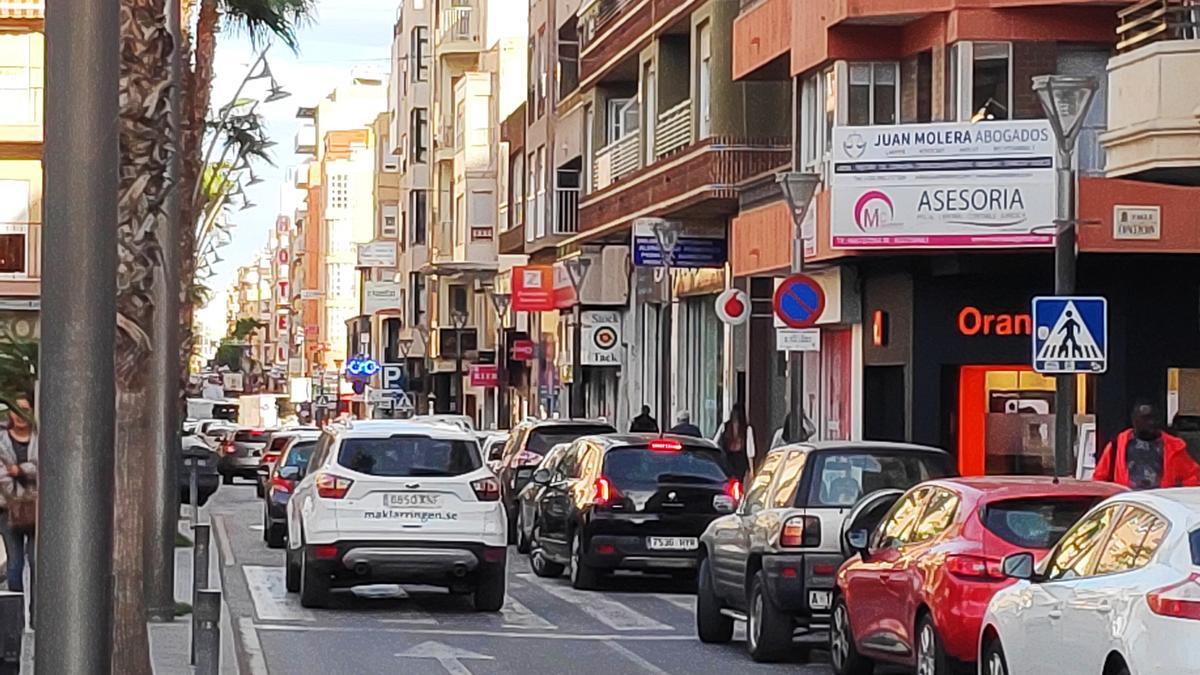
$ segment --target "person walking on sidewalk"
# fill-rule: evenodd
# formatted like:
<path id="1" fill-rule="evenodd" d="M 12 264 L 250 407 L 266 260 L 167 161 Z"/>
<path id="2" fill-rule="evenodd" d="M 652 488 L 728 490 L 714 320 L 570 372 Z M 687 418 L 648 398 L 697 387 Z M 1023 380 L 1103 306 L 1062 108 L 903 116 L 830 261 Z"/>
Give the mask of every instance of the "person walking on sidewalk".
<path id="1" fill-rule="evenodd" d="M 753 431 L 748 424 L 742 403 L 737 403 L 733 407 L 727 420 L 720 426 L 714 439 L 737 477 L 747 480 L 755 458 L 755 447 Z"/>
<path id="2" fill-rule="evenodd" d="M 1134 490 L 1188 486 L 1200 486 L 1200 467 L 1187 451 L 1187 445 L 1182 439 L 1162 431 L 1156 409 L 1150 404 L 1139 404 L 1133 409 L 1130 428 L 1120 433 L 1116 439 L 1108 444 L 1100 456 L 1093 474 L 1094 480 L 1118 483 Z"/>
<path id="3" fill-rule="evenodd" d="M 20 395 L 14 402 L 17 409 L 8 410 L 8 426 L 0 432 L 0 528 L 7 555 L 7 587 L 9 591 L 24 592 L 23 578 L 27 556 L 32 580 L 35 568 L 34 527 L 29 509 L 36 509 L 36 503 L 31 500 L 36 493 L 38 448 L 36 432 L 31 422 L 33 414 L 32 396 Z M 18 506 L 22 507 L 22 514 L 17 512 Z"/>
<path id="4" fill-rule="evenodd" d="M 676 423 L 668 432 L 672 434 L 697 437 L 703 437 L 701 430 L 690 421 L 690 411 L 683 410 L 676 414 Z"/>
<path id="5" fill-rule="evenodd" d="M 657 421 L 650 415 L 650 407 L 647 405 L 642 405 L 640 414 L 634 418 L 631 422 L 629 430 L 632 433 L 657 433 L 659 429 Z"/>

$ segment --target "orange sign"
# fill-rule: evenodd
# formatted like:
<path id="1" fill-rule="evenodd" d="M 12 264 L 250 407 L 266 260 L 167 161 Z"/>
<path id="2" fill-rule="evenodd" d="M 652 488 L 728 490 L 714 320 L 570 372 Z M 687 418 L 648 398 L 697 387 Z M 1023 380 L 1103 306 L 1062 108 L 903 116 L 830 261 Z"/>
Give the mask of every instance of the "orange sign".
<path id="1" fill-rule="evenodd" d="M 512 295 L 511 306 L 514 311 L 541 312 L 555 309 L 553 286 L 553 268 L 549 266 L 530 265 L 512 267 Z"/>
<path id="2" fill-rule="evenodd" d="M 986 313 L 973 306 L 965 306 L 959 313 L 957 321 L 958 331 L 965 336 L 989 335 L 1006 336 L 1027 336 L 1032 334 L 1032 319 L 1029 313 Z"/>

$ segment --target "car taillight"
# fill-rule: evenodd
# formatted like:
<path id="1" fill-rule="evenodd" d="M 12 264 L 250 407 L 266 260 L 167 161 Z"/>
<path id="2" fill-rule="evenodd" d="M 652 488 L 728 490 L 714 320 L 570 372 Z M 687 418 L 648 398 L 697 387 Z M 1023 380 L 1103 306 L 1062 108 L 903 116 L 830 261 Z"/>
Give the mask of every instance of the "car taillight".
<path id="1" fill-rule="evenodd" d="M 613 486 L 611 480 L 605 476 L 601 476 L 594 481 L 594 492 L 593 503 L 597 506 L 606 506 L 610 505 L 619 498 L 620 494 L 618 490 Z"/>
<path id="2" fill-rule="evenodd" d="M 279 456 L 278 454 L 272 454 L 268 453 L 263 455 L 261 461 L 264 463 L 274 463 L 278 460 Z"/>
<path id="3" fill-rule="evenodd" d="M 953 554 L 946 557 L 944 564 L 947 571 L 954 576 L 968 579 L 983 580 L 1002 580 L 1006 578 L 1002 571 L 1000 560 L 965 554 Z"/>
<path id="4" fill-rule="evenodd" d="M 682 444 L 678 441 L 671 439 L 663 439 L 659 439 L 651 440 L 648 445 L 652 451 L 665 452 L 676 452 L 682 450 Z"/>
<path id="5" fill-rule="evenodd" d="M 1186 579 L 1177 583 L 1150 592 L 1146 597 L 1151 611 L 1158 615 L 1183 619 L 1200 620 L 1200 573 L 1194 573 Z"/>
<path id="6" fill-rule="evenodd" d="M 732 478 L 725 484 L 725 494 L 733 500 L 735 504 L 739 503 L 743 495 L 743 490 L 741 481 L 736 478 Z"/>
<path id="7" fill-rule="evenodd" d="M 785 521 L 780 536 L 779 544 L 783 547 L 811 547 L 820 545 L 821 535 L 820 520 L 814 516 L 794 516 Z"/>
<path id="8" fill-rule="evenodd" d="M 322 498 L 333 499 L 340 499 L 344 498 L 353 482 L 352 480 L 333 474 L 327 473 L 322 473 L 316 477 L 315 482 L 318 496 Z"/>
<path id="9" fill-rule="evenodd" d="M 474 491 L 476 496 L 479 501 L 498 501 L 500 494 L 500 485 L 497 479 L 491 476 L 472 481 L 471 486 Z"/>
<path id="10" fill-rule="evenodd" d="M 230 441 L 226 441 L 221 444 L 221 451 L 225 454 L 232 454 L 236 453 L 236 447 L 234 443 Z"/>
<path id="11" fill-rule="evenodd" d="M 251 437 L 259 437 L 264 436 L 266 432 L 260 429 L 252 429 L 248 431 L 248 432 Z"/>
<path id="12" fill-rule="evenodd" d="M 293 481 L 282 478 L 277 475 L 271 478 L 270 489 L 284 493 L 290 493 L 294 486 Z"/>

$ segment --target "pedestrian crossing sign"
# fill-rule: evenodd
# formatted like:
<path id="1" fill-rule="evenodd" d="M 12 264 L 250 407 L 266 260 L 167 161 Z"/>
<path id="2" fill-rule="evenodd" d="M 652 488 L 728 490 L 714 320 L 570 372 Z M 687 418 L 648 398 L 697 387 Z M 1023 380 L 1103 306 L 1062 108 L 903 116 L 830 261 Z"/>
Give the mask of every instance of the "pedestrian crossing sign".
<path id="1" fill-rule="evenodd" d="M 1107 300 L 1102 297 L 1059 296 L 1055 297 L 1036 297 L 1033 301 L 1033 334 L 1032 359 L 1034 371 L 1049 374 L 1080 373 L 1104 373 L 1107 368 Z"/>

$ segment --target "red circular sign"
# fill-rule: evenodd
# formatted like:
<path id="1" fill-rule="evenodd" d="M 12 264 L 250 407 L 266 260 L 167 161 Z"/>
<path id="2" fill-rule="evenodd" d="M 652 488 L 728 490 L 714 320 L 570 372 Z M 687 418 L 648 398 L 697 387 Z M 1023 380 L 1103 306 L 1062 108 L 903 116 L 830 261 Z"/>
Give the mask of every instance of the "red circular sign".
<path id="1" fill-rule="evenodd" d="M 793 274 L 782 281 L 776 289 L 773 300 L 774 314 L 786 325 L 791 328 L 807 328 L 816 324 L 824 310 L 826 302 L 825 294 L 819 283 L 811 277 L 801 274 Z"/>
<path id="2" fill-rule="evenodd" d="M 741 325 L 750 317 L 750 299 L 744 291 L 734 288 L 729 288 L 718 295 L 715 305 L 716 312 L 721 321 L 730 325 Z"/>

